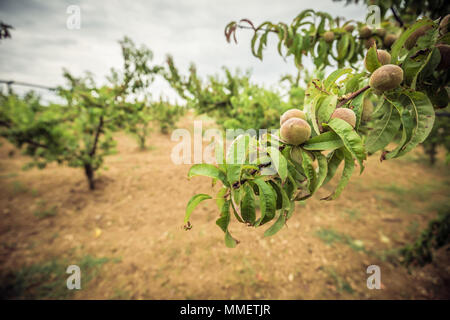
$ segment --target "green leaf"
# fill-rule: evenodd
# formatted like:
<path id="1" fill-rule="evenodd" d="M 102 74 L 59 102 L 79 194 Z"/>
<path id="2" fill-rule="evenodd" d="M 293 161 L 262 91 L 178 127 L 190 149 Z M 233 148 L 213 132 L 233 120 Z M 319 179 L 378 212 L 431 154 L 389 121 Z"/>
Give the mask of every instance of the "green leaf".
<path id="1" fill-rule="evenodd" d="M 190 178 L 194 176 L 205 176 L 221 180 L 224 185 L 228 186 L 228 183 L 226 179 L 225 173 L 213 165 L 211 164 L 194 164 L 190 169 L 188 173 L 188 178 Z"/>
<path id="2" fill-rule="evenodd" d="M 227 151 L 226 160 L 227 164 L 232 164 L 230 165 L 236 164 L 241 165 L 246 163 L 246 159 L 250 144 L 250 136 L 247 134 L 241 134 L 233 140 Z"/>
<path id="3" fill-rule="evenodd" d="M 225 195 L 229 189 L 225 187 L 222 187 L 218 192 L 216 195 L 216 203 L 220 211 L 223 206 L 225 201 L 224 195 L 225 197 Z"/>
<path id="4" fill-rule="evenodd" d="M 358 162 L 360 166 L 360 174 L 364 169 L 363 162 L 366 158 L 366 155 L 363 142 L 360 136 L 354 130 L 352 126 L 345 121 L 338 118 L 334 118 L 327 124 L 342 140 L 346 149 L 355 157 Z"/>
<path id="5" fill-rule="evenodd" d="M 404 91 L 404 94 L 409 98 L 410 102 L 409 107 L 412 113 L 412 117 L 414 118 L 414 126 L 412 132 L 411 139 L 406 143 L 402 146 L 401 151 L 398 152 L 397 157 L 401 156 L 412 150 L 414 148 L 420 143 L 421 143 L 427 138 L 433 127 L 434 122 L 435 118 L 435 113 L 431 102 L 426 95 L 420 92 L 416 92 Z"/>
<path id="6" fill-rule="evenodd" d="M 326 131 L 328 132 L 323 133 L 308 140 L 302 147 L 306 150 L 316 150 L 320 151 L 327 150 L 331 151 L 339 148 L 343 146 L 343 141 L 335 132 L 331 131 Z"/>
<path id="7" fill-rule="evenodd" d="M 206 194 L 196 194 L 190 199 L 187 205 L 186 210 L 184 222 L 187 223 L 189 220 L 191 214 L 198 204 L 203 201 L 208 199 L 212 199 L 212 197 Z"/>
<path id="8" fill-rule="evenodd" d="M 325 180 L 327 176 L 328 170 L 328 165 L 327 158 L 319 152 L 314 153 L 318 162 L 318 172 L 317 177 L 315 181 L 313 191 L 312 189 L 312 194 L 314 194 L 321 186 Z"/>
<path id="9" fill-rule="evenodd" d="M 374 71 L 380 67 L 381 67 L 381 63 L 379 62 L 378 57 L 376 46 L 371 46 L 367 52 L 365 60 L 364 60 L 366 68 L 370 73 L 374 72 Z"/>
<path id="10" fill-rule="evenodd" d="M 230 200 L 226 200 L 223 205 L 220 211 L 221 211 L 221 213 L 220 217 L 216 220 L 216 224 L 224 231 L 222 232 L 227 232 L 228 227 L 230 220 L 230 211 L 229 213 L 230 207 Z"/>
<path id="11" fill-rule="evenodd" d="M 337 46 L 337 50 L 338 54 L 337 59 L 338 61 L 342 61 L 346 57 L 348 52 L 351 35 L 348 33 L 344 33 L 339 41 L 338 40 Z"/>
<path id="12" fill-rule="evenodd" d="M 286 220 L 286 216 L 285 216 L 284 212 L 281 212 L 278 219 L 276 221 L 273 225 L 264 232 L 264 237 L 267 237 L 272 236 L 278 232 L 285 224 Z"/>
<path id="13" fill-rule="evenodd" d="M 300 148 L 302 155 L 302 167 L 307 178 L 307 186 L 312 195 L 312 192 L 315 184 L 316 178 L 316 173 L 313 165 L 313 161 L 310 156 L 305 150 L 301 149 Z"/>
<path id="14" fill-rule="evenodd" d="M 341 178 L 339 181 L 338 185 L 334 193 L 329 196 L 322 199 L 323 200 L 333 200 L 337 198 L 341 193 L 349 181 L 354 170 L 354 166 L 355 166 L 352 156 L 348 151 L 344 149 L 343 153 L 344 155 L 344 161 L 345 163 Z"/>
<path id="15" fill-rule="evenodd" d="M 338 79 L 345 74 L 353 72 L 351 68 L 346 68 L 344 69 L 339 69 L 331 73 L 324 82 L 324 86 L 326 91 L 329 91 L 335 83 L 337 79 Z"/>
<path id="16" fill-rule="evenodd" d="M 285 158 L 277 148 L 271 147 L 267 147 L 267 151 L 270 156 L 272 163 L 275 167 L 282 181 L 286 181 L 288 171 L 287 170 L 287 162 Z"/>
<path id="17" fill-rule="evenodd" d="M 344 158 L 343 152 L 342 150 L 344 149 L 338 149 L 327 155 L 328 167 L 327 176 L 322 184 L 323 185 L 327 184 L 334 176 L 337 170 L 337 169 Z"/>
<path id="18" fill-rule="evenodd" d="M 255 221 L 256 217 L 255 210 L 255 197 L 253 189 L 246 183 L 243 187 L 245 193 L 242 200 L 241 205 L 241 214 L 244 221 L 249 223 L 253 225 Z"/>
<path id="19" fill-rule="evenodd" d="M 227 230 L 225 234 L 225 243 L 228 248 L 235 248 L 237 246 L 237 242 L 231 235 L 228 230 Z"/>
<path id="20" fill-rule="evenodd" d="M 327 96 L 323 99 L 322 99 L 317 107 L 317 117 L 319 125 L 320 125 L 325 122 L 328 122 L 331 116 L 335 110 L 336 109 L 336 105 L 338 98 L 336 95 L 329 95 L 331 96 Z"/>
<path id="21" fill-rule="evenodd" d="M 374 128 L 369 133 L 366 142 L 366 146 L 369 153 L 373 153 L 383 148 L 389 144 L 393 140 L 399 129 L 401 124 L 400 116 L 396 110 L 388 101 L 384 101 L 385 106 L 386 110 L 382 118 L 378 120 L 374 123 Z"/>
<path id="22" fill-rule="evenodd" d="M 276 209 L 276 198 L 273 190 L 271 186 L 264 181 L 260 176 L 252 181 L 252 183 L 256 184 L 259 190 L 260 205 L 261 213 L 261 218 L 256 222 L 255 226 L 261 225 L 269 221 L 274 218 Z"/>

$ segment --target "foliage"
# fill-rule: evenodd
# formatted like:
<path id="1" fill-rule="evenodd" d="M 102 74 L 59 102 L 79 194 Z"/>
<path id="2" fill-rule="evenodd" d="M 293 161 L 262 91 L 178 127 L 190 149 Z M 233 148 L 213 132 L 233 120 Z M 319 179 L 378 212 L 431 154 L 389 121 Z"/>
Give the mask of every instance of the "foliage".
<path id="1" fill-rule="evenodd" d="M 433 250 L 441 248 L 450 243 L 450 209 L 448 205 L 440 210 L 438 217 L 430 222 L 427 229 L 425 229 L 414 243 L 406 246 L 399 251 L 400 254 L 403 258 L 404 265 L 418 265 L 423 266 L 433 261 Z"/>
<path id="2" fill-rule="evenodd" d="M 333 178 L 342 162 L 343 169 L 335 191 L 321 200 L 333 200 L 339 196 L 349 181 L 356 165 L 362 174 L 366 156 L 382 150 L 380 161 L 402 156 L 424 141 L 432 130 L 435 116 L 434 107 L 439 108 L 442 103 L 437 102 L 432 92 L 443 90 L 447 93 L 448 75 L 440 66 L 445 57 L 440 54 L 436 46 L 440 44 L 448 44 L 449 39 L 437 22 L 425 17 L 402 29 L 395 26 L 398 37 L 391 46 L 385 46 L 390 55 L 390 65 L 385 65 L 379 58 L 376 39 L 368 46 L 364 46 L 363 23 L 357 23 L 360 33 L 360 38 L 352 37 L 350 29 L 344 29 L 348 22 L 340 26 L 340 21 L 325 13 L 307 10 L 300 13 L 291 24 L 264 22 L 256 28 L 248 18 L 240 21 L 249 24 L 254 33 L 251 45 L 253 55 L 261 59 L 270 32 L 278 34 L 278 50 L 281 56 L 293 55 L 296 66 L 300 69 L 303 56 L 311 56 L 318 69 L 336 63 L 338 68 L 323 79 L 312 79 L 306 88 L 303 108 L 312 131 L 311 138 L 301 145 L 288 145 L 278 133 L 259 137 L 249 134 L 238 135 L 224 155 L 223 146 L 216 140 L 216 166 L 211 164 L 196 164 L 191 167 L 188 176 L 204 175 L 221 182 L 223 186 L 215 197 L 221 216 L 215 223 L 225 232 L 225 242 L 228 247 L 235 247 L 238 241 L 232 237 L 229 228 L 232 212 L 237 221 L 255 227 L 274 221 L 264 235 L 269 237 L 279 231 L 293 214 L 296 201 L 302 201 L 310 197 Z M 196 205 L 214 197 L 204 194 L 193 196 L 187 207 L 185 221 L 191 229 L 190 216 Z M 370 116 L 370 121 L 363 120 L 362 115 L 366 98 L 376 102 L 377 108 Z M 236 29 L 242 25 L 232 22 L 225 27 L 226 40 L 236 39 Z M 414 32 L 425 27 L 426 31 L 416 38 L 416 43 L 407 49 L 405 44 Z M 352 110 L 344 113 L 354 114 L 354 122 L 334 113 L 339 107 Z M 366 70 L 352 66 L 364 58 Z M 332 44 L 336 40 L 337 55 L 333 53 Z M 324 34 L 331 30 L 335 35 L 333 39 Z M 448 105 L 448 95 L 444 94 L 444 103 Z M 393 79 L 391 70 L 395 70 L 397 76 Z M 258 215 L 256 208 L 258 202 L 260 210 Z"/>
<path id="3" fill-rule="evenodd" d="M 436 120 L 434 124 L 433 128 L 428 137 L 422 144 L 422 146 L 429 157 L 431 166 L 432 164 L 433 166 L 436 160 L 437 150 L 438 146 L 443 146 L 446 151 L 446 164 L 450 163 L 450 123 L 448 118 L 450 114 L 447 110 L 449 109 L 447 107 L 444 112 L 438 111 L 436 113 Z"/>
<path id="4" fill-rule="evenodd" d="M 106 156 L 114 153 L 115 142 L 112 134 L 121 129 L 135 133 L 139 136 L 141 146 L 145 146 L 145 139 L 148 135 L 147 125 L 152 118 L 147 107 L 147 96 L 144 91 L 160 71 L 162 67 L 149 65 L 153 53 L 145 47 L 137 48 L 130 39 L 125 38 L 120 42 L 124 61 L 122 71 L 112 69 L 108 85 L 98 85 L 89 73 L 81 77 L 75 77 L 65 70 L 64 75 L 67 82 L 66 86 L 57 88 L 57 93 L 66 101 L 66 105 L 55 105 L 43 106 L 32 93 L 20 99 L 15 93 L 0 96 L 0 134 L 19 148 L 25 147 L 24 153 L 33 157 L 33 161 L 27 166 L 43 168 L 50 162 L 83 168 L 91 190 L 95 188 L 94 174 L 102 165 Z"/>
<path id="5" fill-rule="evenodd" d="M 194 108 L 197 114 L 206 114 L 216 120 L 217 124 L 226 129 L 234 129 L 238 128 L 247 129 L 274 128 L 278 123 L 278 114 L 287 110 L 289 105 L 282 99 L 282 95 L 278 92 L 266 89 L 250 82 L 250 73 L 242 74 L 237 70 L 234 75 L 228 68 L 224 67 L 225 79 L 214 76 L 207 77 L 206 81 L 202 81 L 197 74 L 195 66 L 191 64 L 189 77 L 181 76 L 175 65 L 172 57 L 168 55 L 167 64 L 168 67 L 165 73 L 165 78 L 178 93 L 181 97 L 185 99 L 189 108 Z M 291 97 L 294 98 L 302 95 L 303 89 L 295 89 L 292 85 Z"/>

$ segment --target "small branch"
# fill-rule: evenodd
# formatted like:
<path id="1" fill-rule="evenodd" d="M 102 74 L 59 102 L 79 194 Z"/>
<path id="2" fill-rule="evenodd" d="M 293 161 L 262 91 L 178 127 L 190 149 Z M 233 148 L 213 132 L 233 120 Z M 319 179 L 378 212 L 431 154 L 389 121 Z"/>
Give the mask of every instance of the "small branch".
<path id="1" fill-rule="evenodd" d="M 40 147 L 46 149 L 48 149 L 48 146 L 42 144 L 28 139 L 22 141 L 36 147 Z"/>
<path id="2" fill-rule="evenodd" d="M 395 19 L 400 25 L 400 27 L 403 27 L 404 26 L 404 22 L 403 21 L 398 14 L 393 6 L 390 7 L 390 8 L 393 15 Z"/>
<path id="3" fill-rule="evenodd" d="M 337 106 L 337 108 L 338 108 L 344 105 L 349 101 L 353 99 L 365 91 L 370 88 L 370 85 L 368 85 L 346 96 L 343 96 L 342 99 Z"/>
<path id="4" fill-rule="evenodd" d="M 102 129 L 104 123 L 103 119 L 103 115 L 102 117 L 101 115 L 99 124 L 97 128 L 94 140 L 94 143 L 92 149 L 89 154 L 90 158 L 91 157 L 95 154 L 98 142 L 100 133 Z"/>

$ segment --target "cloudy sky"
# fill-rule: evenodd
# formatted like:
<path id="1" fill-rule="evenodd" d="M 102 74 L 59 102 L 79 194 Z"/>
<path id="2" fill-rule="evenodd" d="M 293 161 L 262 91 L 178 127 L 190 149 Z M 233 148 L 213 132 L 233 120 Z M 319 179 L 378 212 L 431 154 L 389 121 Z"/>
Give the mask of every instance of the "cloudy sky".
<path id="1" fill-rule="evenodd" d="M 228 22 L 242 18 L 248 18 L 258 24 L 266 20 L 290 22 L 300 11 L 309 8 L 330 12 L 333 16 L 341 16 L 347 19 L 363 19 L 365 15 L 364 7 L 355 5 L 345 6 L 344 2 L 334 2 L 330 0 L 292 0 L 284 1 L 262 0 L 226 0 L 221 1 L 205 0 L 176 1 L 172 0 L 122 1 L 115 0 L 77 1 L 0 0 L 0 21 L 13 25 L 12 39 L 4 40 L 0 43 L 0 79 L 31 82 L 48 86 L 62 85 L 62 67 L 77 75 L 89 69 L 100 83 L 112 67 L 120 67 L 122 59 L 117 41 L 126 35 L 130 37 L 138 44 L 146 44 L 154 53 L 154 62 L 163 63 L 166 54 L 172 54 L 178 67 L 185 73 L 190 62 L 195 62 L 200 75 L 219 74 L 223 65 L 244 70 L 251 68 L 254 81 L 269 86 L 277 82 L 282 74 L 295 72 L 292 61 L 284 62 L 276 52 L 275 39 L 265 52 L 264 62 L 260 61 L 251 55 L 250 48 L 251 31 L 247 30 L 238 30 L 238 44 L 226 43 L 224 35 L 224 27 Z M 72 31 L 65 26 L 69 15 L 66 9 L 71 5 L 78 5 L 81 10 L 81 29 Z M 153 90 L 173 98 L 175 94 L 162 83 L 157 83 Z"/>

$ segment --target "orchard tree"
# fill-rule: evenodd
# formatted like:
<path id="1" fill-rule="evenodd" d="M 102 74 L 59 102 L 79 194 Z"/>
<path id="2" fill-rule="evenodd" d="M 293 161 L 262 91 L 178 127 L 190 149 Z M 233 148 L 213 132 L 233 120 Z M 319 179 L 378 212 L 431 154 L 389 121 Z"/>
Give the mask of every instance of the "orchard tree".
<path id="1" fill-rule="evenodd" d="M 164 73 L 166 79 L 182 98 L 187 101 L 187 107 L 195 110 L 197 114 L 205 114 L 215 119 L 218 125 L 226 129 L 235 129 L 239 128 L 246 129 L 256 129 L 273 127 L 278 121 L 279 113 L 286 111 L 290 106 L 284 101 L 281 93 L 273 90 L 269 90 L 250 82 L 250 72 L 243 74 L 238 70 L 233 74 L 228 68 L 222 67 L 226 77 L 222 78 L 215 76 L 208 76 L 205 80 L 200 78 L 197 73 L 195 65 L 192 64 L 189 70 L 189 76 L 185 76 L 181 75 L 175 65 L 172 57 L 168 55 L 167 64 L 167 69 Z M 295 85 L 291 84 L 291 88 L 289 92 L 294 97 L 302 94 L 299 90 L 295 91 Z"/>
<path id="2" fill-rule="evenodd" d="M 123 69 L 119 71 L 113 69 L 109 79 L 110 85 L 100 85 L 96 84 L 91 74 L 87 73 L 81 77 L 76 77 L 64 70 L 64 74 L 67 84 L 58 88 L 57 93 L 66 101 L 66 105 L 56 105 L 44 106 L 34 97 L 30 95 L 22 99 L 14 94 L 0 96 L 0 135 L 4 137 L 19 148 L 24 148 L 24 152 L 34 159 L 27 167 L 36 166 L 43 169 L 50 162 L 83 168 L 90 190 L 95 188 L 95 172 L 103 165 L 104 157 L 115 152 L 114 148 L 116 144 L 113 138 L 113 133 L 119 130 L 137 128 L 148 124 L 146 99 L 143 100 L 142 91 L 149 86 L 161 67 L 149 65 L 152 55 L 150 50 L 144 47 L 137 48 L 130 39 L 126 38 L 120 42 L 124 61 Z"/>
<path id="3" fill-rule="evenodd" d="M 449 16 L 443 17 L 405 19 L 400 26 L 396 10 L 382 13 L 381 28 L 374 29 L 364 23 L 334 19 L 327 13 L 308 10 L 302 12 L 290 23 L 266 21 L 257 26 L 248 19 L 231 22 L 225 28 L 225 39 L 237 41 L 236 31 L 241 28 L 252 30 L 251 53 L 262 61 L 264 49 L 270 44 L 268 35 L 276 35 L 277 49 L 282 58 L 292 57 L 297 68 L 302 70 L 304 57 L 310 58 L 318 70 L 327 67 L 336 69 L 322 79 L 313 79 L 308 83 L 303 104 L 290 106 L 291 110 L 278 114 L 281 128 L 274 134 L 256 136 L 249 134 L 239 135 L 225 152 L 220 141 L 216 141 L 216 164 L 194 164 L 188 172 L 189 178 L 200 175 L 206 176 L 223 185 L 215 197 L 221 215 L 215 223 L 225 232 L 225 244 L 232 248 L 239 242 L 230 234 L 229 225 L 232 214 L 240 222 L 257 227 L 273 222 L 265 232 L 265 236 L 273 235 L 281 229 L 292 216 L 296 201 L 305 201 L 332 179 L 343 162 L 343 168 L 336 189 L 322 200 L 334 200 L 341 194 L 356 167 L 361 174 L 367 156 L 381 151 L 380 161 L 403 156 L 424 141 L 432 130 L 435 118 L 435 109 L 448 105 L 449 34 L 448 29 Z M 198 204 L 213 197 L 206 194 L 196 194 L 187 204 L 185 220 L 187 230 L 191 228 L 190 215 Z M 260 212 L 255 211 L 258 200 Z M 432 11 L 421 8 L 422 13 Z"/>

